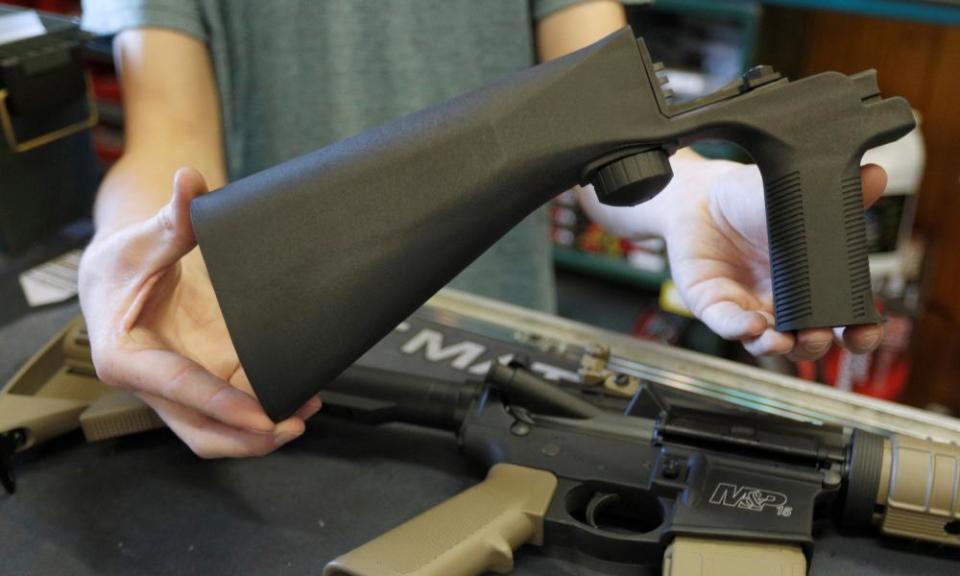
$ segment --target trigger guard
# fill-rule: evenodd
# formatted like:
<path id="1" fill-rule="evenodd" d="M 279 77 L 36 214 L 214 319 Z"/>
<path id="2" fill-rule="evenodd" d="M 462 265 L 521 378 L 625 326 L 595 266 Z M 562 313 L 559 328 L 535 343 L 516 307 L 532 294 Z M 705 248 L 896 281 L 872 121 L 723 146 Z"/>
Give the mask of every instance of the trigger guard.
<path id="1" fill-rule="evenodd" d="M 598 492 L 593 495 L 588 503 L 584 513 L 587 523 L 593 528 L 598 530 L 602 529 L 597 522 L 597 515 L 607 506 L 611 504 L 618 504 L 621 500 L 620 495 L 613 493 L 608 493 Z"/>

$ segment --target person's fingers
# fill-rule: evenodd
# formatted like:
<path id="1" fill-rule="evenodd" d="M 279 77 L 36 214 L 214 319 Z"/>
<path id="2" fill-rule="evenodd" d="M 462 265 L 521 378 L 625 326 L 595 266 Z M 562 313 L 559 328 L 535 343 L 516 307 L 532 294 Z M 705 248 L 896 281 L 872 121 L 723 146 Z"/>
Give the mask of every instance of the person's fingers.
<path id="1" fill-rule="evenodd" d="M 882 339 L 884 331 L 882 325 L 874 324 L 869 325 L 849 326 L 843 329 L 842 338 L 843 344 L 847 349 L 856 354 L 863 354 L 872 351 L 878 346 Z"/>
<path id="2" fill-rule="evenodd" d="M 739 283 L 727 276 L 722 274 L 692 282 L 684 279 L 682 273 L 676 281 L 682 297 L 688 308 L 712 330 L 725 339 L 738 340 L 757 337 L 772 324 L 762 310 L 762 303 Z M 703 264 L 697 263 L 678 264 L 678 268 L 690 268 Z"/>
<path id="3" fill-rule="evenodd" d="M 256 394 L 244 370 L 241 365 L 229 379 L 230 384 L 256 398 Z M 320 409 L 322 405 L 321 400 L 319 396 L 314 396 L 303 405 L 293 416 L 305 421 L 315 415 Z"/>
<path id="4" fill-rule="evenodd" d="M 833 341 L 833 331 L 827 327 L 820 329 L 811 329 L 801 330 L 796 336 L 796 342 L 794 348 L 790 352 L 789 356 L 791 360 L 814 360 L 826 353 Z"/>
<path id="5" fill-rule="evenodd" d="M 190 205 L 193 199 L 207 191 L 207 186 L 202 176 L 196 170 L 189 168 L 180 168 L 174 176 L 172 200 L 162 208 L 150 219 L 131 227 L 127 241 L 126 253 L 134 253 L 138 261 L 133 264 L 138 268 L 147 271 L 155 271 L 172 265 L 189 252 L 197 244 L 190 216 Z"/>
<path id="6" fill-rule="evenodd" d="M 193 232 L 193 224 L 190 219 L 190 204 L 194 199 L 207 191 L 207 185 L 200 173 L 191 168 L 180 168 L 173 177 L 173 198 L 152 218 L 143 223 L 141 233 L 147 236 L 163 240 L 155 246 L 159 248 L 144 255 L 148 268 L 155 269 L 163 268 L 172 264 L 181 258 L 197 244 L 197 239 Z"/>
<path id="7" fill-rule="evenodd" d="M 302 435 L 306 429 L 304 419 L 295 415 L 277 424 L 273 432 L 274 440 L 274 445 L 278 447 L 283 445 Z"/>
<path id="8" fill-rule="evenodd" d="M 795 338 L 792 334 L 779 332 L 771 328 L 763 332 L 759 337 L 743 341 L 743 345 L 748 352 L 755 356 L 783 355 L 789 353 L 793 348 L 795 344 Z"/>
<path id="9" fill-rule="evenodd" d="M 131 388 L 186 406 L 226 425 L 259 433 L 269 433 L 275 431 L 275 426 L 254 397 L 230 385 L 212 374 L 197 363 L 175 352 L 159 349 L 126 350 L 112 345 L 109 353 L 95 363 L 100 378 L 108 383 Z"/>
<path id="10" fill-rule="evenodd" d="M 140 393 L 141 398 L 156 411 L 159 416 L 176 435 L 181 438 L 194 453 L 203 458 L 243 457 L 265 455 L 301 435 L 305 428 L 302 420 L 293 420 L 277 426 L 277 431 L 267 434 L 251 432 L 232 427 L 212 419 L 190 408 L 150 394 Z"/>
<path id="11" fill-rule="evenodd" d="M 251 396 L 256 398 L 256 394 L 243 367 L 241 365 L 229 378 L 229 384 L 247 393 Z M 305 421 L 315 415 L 322 406 L 320 396 L 314 396 L 303 405 L 291 418 L 298 418 Z M 277 425 L 281 426 L 283 422 Z"/>
<path id="12" fill-rule="evenodd" d="M 166 207 L 166 213 L 160 223 L 167 229 L 173 229 L 177 235 L 192 244 L 196 243 L 190 215 L 190 205 L 193 199 L 207 192 L 208 188 L 204 178 L 197 170 L 187 167 L 182 167 L 174 174 L 173 185 L 173 192 L 171 201 Z"/>
<path id="13" fill-rule="evenodd" d="M 321 398 L 319 396 L 315 396 L 307 401 L 293 416 L 304 421 L 308 420 L 318 412 L 322 406 Z"/>
<path id="14" fill-rule="evenodd" d="M 707 306 L 701 313 L 700 318 L 710 329 L 723 338 L 730 340 L 753 339 L 759 337 L 768 327 L 768 322 L 764 315 L 754 310 L 746 310 L 738 304 L 729 300 L 723 300 Z"/>
<path id="15" fill-rule="evenodd" d="M 238 367 L 234 373 L 228 378 L 229 384 L 247 393 L 251 396 L 256 397 L 255 393 L 247 375 L 243 367 L 238 365 Z M 237 360 L 237 361 L 239 365 L 239 360 Z"/>
<path id="16" fill-rule="evenodd" d="M 887 182 L 887 175 L 884 169 L 878 165 L 874 164 L 869 164 L 862 167 L 860 174 L 865 207 L 870 207 L 878 200 L 885 190 Z"/>

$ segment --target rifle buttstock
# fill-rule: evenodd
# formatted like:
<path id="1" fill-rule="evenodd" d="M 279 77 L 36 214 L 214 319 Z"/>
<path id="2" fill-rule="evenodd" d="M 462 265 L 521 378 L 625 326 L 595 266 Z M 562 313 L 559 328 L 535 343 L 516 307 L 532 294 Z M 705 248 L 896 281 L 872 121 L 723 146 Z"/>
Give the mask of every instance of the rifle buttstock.
<path id="1" fill-rule="evenodd" d="M 18 372 L 0 392 L 0 435 L 16 430 L 22 431 L 24 441 L 18 449 L 24 449 L 81 427 L 88 442 L 133 434 L 162 427 L 163 423 L 153 410 L 132 393 L 109 386 L 98 379 L 91 358 L 89 343 L 83 318 L 77 316 Z"/>
<path id="2" fill-rule="evenodd" d="M 549 472 L 507 464 L 498 464 L 491 468 L 486 480 L 391 530 L 374 540 L 336 559 L 325 567 L 323 576 L 472 576 L 487 572 L 508 573 L 513 568 L 513 550 L 525 543 L 542 544 L 543 517 L 556 489 L 557 478 Z"/>

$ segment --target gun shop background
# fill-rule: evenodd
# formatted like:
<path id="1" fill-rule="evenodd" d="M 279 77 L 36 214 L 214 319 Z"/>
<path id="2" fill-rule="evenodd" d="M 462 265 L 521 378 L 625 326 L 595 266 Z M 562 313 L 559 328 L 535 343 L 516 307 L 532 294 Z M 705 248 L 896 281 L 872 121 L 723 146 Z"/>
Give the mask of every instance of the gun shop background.
<path id="1" fill-rule="evenodd" d="M 886 166 L 891 178 L 887 193 L 868 214 L 874 289 L 888 320 L 885 341 L 875 353 L 855 357 L 835 347 L 822 361 L 793 363 L 783 359 L 760 359 L 761 366 L 846 389 L 960 415 L 960 226 L 960 106 L 960 3 L 946 1 L 784 0 L 761 2 L 709 0 L 659 0 L 649 5 L 628 5 L 628 16 L 637 33 L 644 36 L 654 57 L 665 62 L 672 89 L 681 100 L 708 93 L 732 80 L 753 64 L 768 64 L 793 79 L 829 69 L 849 73 L 876 67 L 883 93 L 908 97 L 920 117 L 920 130 L 869 158 Z M 75 280 L 79 251 L 90 235 L 89 211 L 98 178 L 123 150 L 121 93 L 113 70 L 109 39 L 94 39 L 83 46 L 83 60 L 96 102 L 96 124 L 89 130 L 39 143 L 59 161 L 23 162 L 5 122 L 6 142 L 0 145 L 0 325 L 55 307 L 75 306 Z M 670 282 L 662 242 L 635 242 L 613 237 L 588 222 L 568 194 L 551 205 L 560 315 L 603 327 L 754 364 L 739 345 L 722 341 L 685 311 Z M 48 129 L 80 126 L 95 119 L 58 101 L 52 84 L 18 88 L 5 60 L 0 80 L 26 112 L 47 109 L 60 125 Z M 23 0 L 11 3 L 24 8 L 77 16 L 81 6 L 74 0 Z M 710 143 L 699 147 L 703 154 L 744 160 L 743 154 L 728 145 Z M 0 12 L 0 53 L 13 25 L 18 12 Z"/>

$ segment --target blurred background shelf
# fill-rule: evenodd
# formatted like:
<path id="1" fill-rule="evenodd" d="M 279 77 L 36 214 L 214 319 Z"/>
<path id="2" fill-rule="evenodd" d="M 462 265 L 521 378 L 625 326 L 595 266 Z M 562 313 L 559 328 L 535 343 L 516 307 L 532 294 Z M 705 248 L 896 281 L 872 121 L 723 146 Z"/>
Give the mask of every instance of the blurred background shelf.
<path id="1" fill-rule="evenodd" d="M 764 0 L 762 4 L 777 5 L 789 7 L 855 13 L 897 19 L 918 21 L 945 25 L 960 24 L 960 3 L 955 0 Z M 756 2 L 745 0 L 737 0 L 733 2 L 706 1 L 699 3 L 712 4 L 725 4 L 729 3 L 756 4 Z M 666 0 L 667 4 L 672 4 L 672 0 Z M 688 0 L 677 0 L 685 4 Z"/>
<path id="2" fill-rule="evenodd" d="M 624 259 L 591 254 L 574 249 L 554 246 L 554 261 L 557 268 L 593 276 L 600 279 L 612 281 L 653 291 L 659 291 L 660 287 L 665 280 L 669 278 L 669 273 L 665 270 L 661 272 L 653 272 L 642 270 L 633 266 Z"/>

